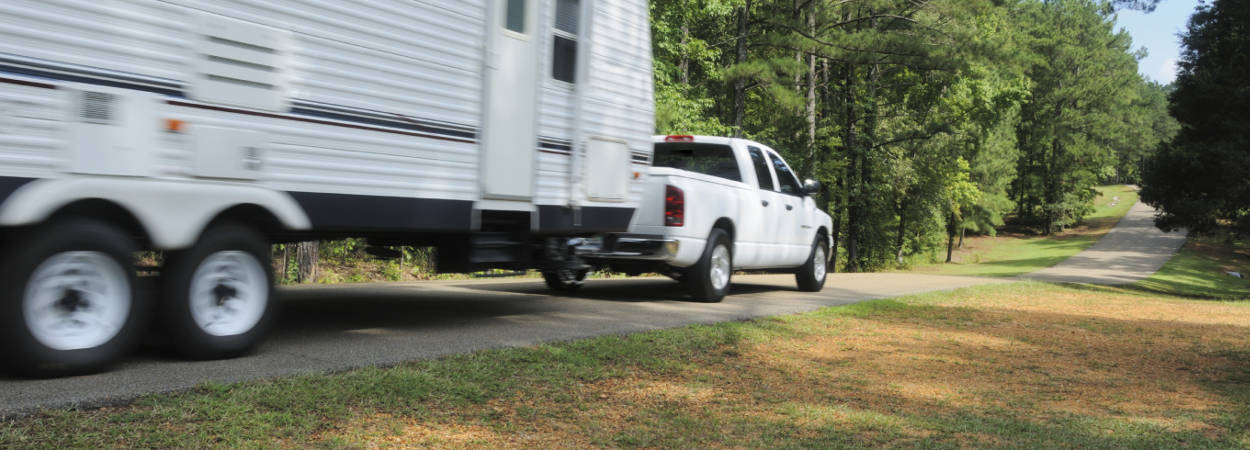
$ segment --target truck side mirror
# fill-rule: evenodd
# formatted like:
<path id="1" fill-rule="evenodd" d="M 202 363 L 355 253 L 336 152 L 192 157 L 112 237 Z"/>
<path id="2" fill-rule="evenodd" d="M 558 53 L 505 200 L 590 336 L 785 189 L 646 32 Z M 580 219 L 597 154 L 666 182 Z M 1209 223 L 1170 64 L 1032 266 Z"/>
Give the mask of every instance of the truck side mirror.
<path id="1" fill-rule="evenodd" d="M 811 179 L 806 179 L 803 184 L 803 190 L 806 195 L 813 195 L 819 193 L 821 189 L 821 185 L 818 181 Z"/>

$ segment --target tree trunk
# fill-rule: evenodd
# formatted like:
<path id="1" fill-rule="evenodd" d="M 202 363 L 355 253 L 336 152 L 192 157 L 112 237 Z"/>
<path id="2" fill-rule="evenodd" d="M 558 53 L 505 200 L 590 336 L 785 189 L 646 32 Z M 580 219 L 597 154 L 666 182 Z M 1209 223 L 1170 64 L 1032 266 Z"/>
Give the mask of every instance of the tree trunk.
<path id="1" fill-rule="evenodd" d="M 751 1 L 747 0 L 744 6 L 738 8 L 737 17 L 736 60 L 736 64 L 744 64 L 747 59 L 747 35 L 749 31 L 749 12 Z M 742 137 L 745 112 L 746 80 L 740 77 L 734 81 L 733 95 L 734 137 Z"/>
<path id="2" fill-rule="evenodd" d="M 831 238 L 831 251 L 830 264 L 828 264 L 828 271 L 832 273 L 836 271 L 837 258 L 841 235 L 842 226 L 841 221 L 841 202 L 836 202 L 833 207 Z M 832 196 L 827 187 L 823 187 L 826 196 Z M 839 197 L 841 196 L 842 188 L 842 184 L 840 181 L 839 186 Z M 844 176 L 839 179 L 844 180 Z"/>
<path id="3" fill-rule="evenodd" d="M 947 253 L 945 261 L 947 263 L 952 263 L 953 250 L 954 238 L 954 233 L 948 233 L 948 246 Z"/>
<path id="4" fill-rule="evenodd" d="M 957 248 L 962 249 L 964 241 L 965 231 L 966 233 L 966 227 L 961 226 L 960 229 L 958 244 Z"/>
<path id="5" fill-rule="evenodd" d="M 948 241 L 947 253 L 945 263 L 952 263 L 953 250 L 955 237 L 955 229 L 956 217 L 952 213 L 948 219 L 947 227 Z"/>
<path id="6" fill-rule="evenodd" d="M 319 246 L 317 241 L 298 242 L 296 256 L 298 262 L 297 281 L 299 283 L 315 282 L 317 275 L 317 262 L 319 258 Z"/>
<path id="7" fill-rule="evenodd" d="M 903 264 L 905 235 L 906 229 L 906 214 L 907 204 L 905 195 L 903 200 L 900 202 L 898 210 L 899 220 L 895 245 L 896 253 L 896 261 L 899 265 Z"/>
<path id="8" fill-rule="evenodd" d="M 847 218 L 847 232 L 846 241 L 847 257 L 846 272 L 859 272 L 859 225 L 860 218 L 858 204 L 861 200 L 861 195 L 859 188 L 862 184 L 859 167 L 861 161 L 859 145 L 857 141 L 856 114 L 854 88 L 854 66 L 848 63 L 845 73 L 845 78 L 843 86 L 843 99 L 845 108 L 844 145 L 847 152 L 848 166 L 845 174 L 847 194 L 846 202 Z"/>
<path id="9" fill-rule="evenodd" d="M 282 244 L 281 262 L 278 273 L 276 274 L 275 279 L 280 280 L 285 282 L 287 279 L 289 267 L 290 255 L 290 244 Z"/>
<path id="10" fill-rule="evenodd" d="M 812 168 L 807 174 L 815 179 L 816 160 L 817 100 L 816 96 L 817 64 L 817 57 L 813 54 L 808 54 L 807 98 L 806 112 L 807 126 L 807 137 L 806 141 L 808 157 Z M 816 26 L 815 17 L 815 2 L 811 2 L 808 13 L 807 24 L 809 33 L 815 35 Z"/>
<path id="11" fill-rule="evenodd" d="M 681 47 L 679 63 L 680 81 L 683 85 L 689 85 L 689 58 L 687 53 L 688 49 L 689 28 L 688 24 L 683 23 L 681 27 L 682 36 L 681 41 Z"/>

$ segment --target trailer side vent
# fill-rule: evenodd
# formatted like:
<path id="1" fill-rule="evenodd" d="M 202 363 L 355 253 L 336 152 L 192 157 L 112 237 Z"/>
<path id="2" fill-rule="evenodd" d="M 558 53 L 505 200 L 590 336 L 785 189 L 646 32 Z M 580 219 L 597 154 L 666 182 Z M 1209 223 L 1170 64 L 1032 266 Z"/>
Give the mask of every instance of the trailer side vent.
<path id="1" fill-rule="evenodd" d="M 192 67 L 193 72 L 190 94 L 193 99 L 206 102 L 274 111 L 287 110 L 287 66 L 290 32 L 211 14 L 202 14 L 197 24 Z"/>
<path id="2" fill-rule="evenodd" d="M 112 122 L 113 118 L 113 114 L 112 110 L 115 102 L 115 95 L 102 92 L 82 91 L 81 114 L 82 121 L 90 123 L 107 124 Z"/>

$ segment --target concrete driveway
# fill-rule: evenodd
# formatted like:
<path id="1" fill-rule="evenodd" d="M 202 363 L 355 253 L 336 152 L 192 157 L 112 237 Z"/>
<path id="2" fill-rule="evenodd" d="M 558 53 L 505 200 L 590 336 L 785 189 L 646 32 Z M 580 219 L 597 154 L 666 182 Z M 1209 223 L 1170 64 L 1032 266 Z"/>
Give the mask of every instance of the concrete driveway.
<path id="1" fill-rule="evenodd" d="M 1185 242 L 1186 236 L 1185 230 L 1165 234 L 1153 225 L 1154 209 L 1138 201 L 1111 231 L 1089 248 L 1052 267 L 1023 275 L 1022 278 L 1051 282 L 1085 283 L 1111 285 L 1130 284 L 1149 277 L 1163 266 Z"/>

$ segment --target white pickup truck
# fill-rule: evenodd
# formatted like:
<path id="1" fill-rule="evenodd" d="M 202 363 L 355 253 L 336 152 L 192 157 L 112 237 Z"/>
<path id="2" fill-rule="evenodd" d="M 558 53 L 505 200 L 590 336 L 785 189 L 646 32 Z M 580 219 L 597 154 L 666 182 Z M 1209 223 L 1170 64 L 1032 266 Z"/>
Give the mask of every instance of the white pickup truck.
<path id="1" fill-rule="evenodd" d="M 795 273 L 798 286 L 803 291 L 820 291 L 825 281 L 832 218 L 817 207 L 810 194 L 820 189 L 816 181 L 808 180 L 802 184 L 778 153 L 764 145 L 744 139 L 680 135 L 654 137 L 654 163 L 646 181 L 644 194 L 627 233 L 609 235 L 580 255 L 592 265 L 629 273 L 660 272 L 686 284 L 697 301 L 718 302 L 727 294 L 733 270 L 763 270 Z M 585 274 L 554 271 L 545 274 L 549 285 L 559 291 L 578 288 Z"/>

